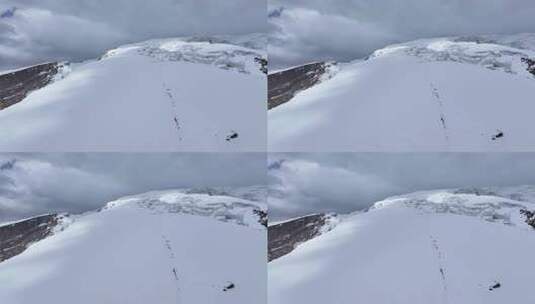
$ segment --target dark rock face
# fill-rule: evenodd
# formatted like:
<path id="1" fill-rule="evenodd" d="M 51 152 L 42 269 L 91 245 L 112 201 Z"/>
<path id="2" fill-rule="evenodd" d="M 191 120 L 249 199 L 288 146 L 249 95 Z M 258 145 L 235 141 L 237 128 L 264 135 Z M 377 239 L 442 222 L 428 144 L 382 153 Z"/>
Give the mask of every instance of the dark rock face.
<path id="1" fill-rule="evenodd" d="M 527 65 L 527 71 L 534 75 L 535 77 L 535 60 L 528 58 L 522 58 L 521 61 Z"/>
<path id="2" fill-rule="evenodd" d="M 320 81 L 321 77 L 327 70 L 329 64 L 324 62 L 320 62 L 316 63 L 313 63 L 268 75 L 268 109 L 271 109 L 287 102 L 293 98 L 298 92 L 312 87 Z"/>
<path id="3" fill-rule="evenodd" d="M 268 225 L 268 215 L 266 211 L 260 210 L 255 210 L 253 211 L 258 217 L 258 222 L 265 227 L 269 226 Z"/>
<path id="4" fill-rule="evenodd" d="M 56 214 L 44 215 L 19 222 L 3 226 L 0 227 L 0 262 L 4 261 L 21 253 L 32 243 L 42 240 L 51 234 L 52 230 L 58 223 L 58 218 Z"/>
<path id="5" fill-rule="evenodd" d="M 314 214 L 271 226 L 268 227 L 268 261 L 271 261 L 287 254 L 294 250 L 298 244 L 309 240 L 317 236 L 321 233 L 321 228 L 325 225 L 327 217 L 325 214 Z"/>
<path id="6" fill-rule="evenodd" d="M 535 229 L 535 212 L 524 209 L 523 209 L 519 211 L 521 212 L 520 213 L 526 217 L 525 222 L 529 225 Z"/>
<path id="7" fill-rule="evenodd" d="M 59 65 L 56 63 L 46 63 L 6 74 L 0 76 L 0 110 L 4 109 L 21 101 L 32 91 L 39 89 L 49 84 L 53 77 L 53 76 L 57 74 Z"/>
<path id="8" fill-rule="evenodd" d="M 254 59 L 256 63 L 260 65 L 260 71 L 265 74 L 268 74 L 268 63 L 267 59 L 266 59 L 259 57 L 255 57 Z"/>

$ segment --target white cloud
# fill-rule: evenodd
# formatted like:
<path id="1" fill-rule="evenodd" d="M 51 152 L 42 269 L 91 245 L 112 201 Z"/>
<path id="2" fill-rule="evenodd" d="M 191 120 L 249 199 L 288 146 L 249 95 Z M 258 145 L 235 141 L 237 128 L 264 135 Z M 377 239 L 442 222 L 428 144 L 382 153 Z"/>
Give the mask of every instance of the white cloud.
<path id="1" fill-rule="evenodd" d="M 268 0 L 270 31 L 272 46 L 270 55 L 271 63 L 275 68 L 303 63 L 307 61 L 333 59 L 345 61 L 364 57 L 376 49 L 394 43 L 426 37 L 481 34 L 490 33 L 503 34 L 535 31 L 535 7 L 532 0 L 429 0 L 425 1 L 417 0 L 342 0 L 332 1 L 310 0 Z"/>
<path id="2" fill-rule="evenodd" d="M 108 194 L 123 191 L 125 187 L 119 180 L 102 175 L 83 171 L 76 168 L 60 166 L 46 161 L 30 159 L 26 159 L 15 161 L 11 159 L 0 159 L 0 163 L 14 162 L 10 168 L 0 169 L 0 219 L 11 217 L 20 217 L 26 215 L 44 213 L 54 210 L 60 211 L 79 210 L 99 206 L 96 202 Z"/>
<path id="3" fill-rule="evenodd" d="M 535 185 L 535 153 L 281 153 L 270 154 L 268 174 L 268 182 L 270 190 L 269 205 L 270 218 L 276 220 L 318 212 L 329 212 L 346 213 L 367 208 L 376 202 L 390 196 L 409 193 L 414 191 L 453 188 L 496 186 L 509 186 L 529 184 Z"/>
<path id="4" fill-rule="evenodd" d="M 354 59 L 362 55 L 362 49 L 372 50 L 383 45 L 385 41 L 396 39 L 395 35 L 370 23 L 363 22 L 341 15 L 323 13 L 317 10 L 302 8 L 285 9 L 279 18 L 272 18 L 273 30 L 269 47 L 269 54 L 276 61 L 275 65 L 283 63 L 289 64 L 320 60 L 334 60 L 345 57 Z"/>
<path id="5" fill-rule="evenodd" d="M 16 8 L 12 14 L 0 19 L 0 70 L 52 60 L 69 60 L 76 61 L 98 57 L 104 51 L 122 44 L 156 38 L 180 36 L 223 34 L 240 34 L 264 31 L 266 24 L 266 4 L 264 0 L 233 0 L 229 1 L 209 0 L 112 0 L 6 0 L 0 4 L 0 13 Z"/>
<path id="6" fill-rule="evenodd" d="M 374 198 L 398 190 L 399 192 L 399 187 L 379 177 L 369 173 L 363 173 L 327 163 L 323 163 L 308 159 L 290 159 L 282 162 L 278 168 L 269 170 L 271 180 L 269 201 L 270 213 L 276 218 L 281 215 L 314 213 L 314 212 L 337 211 L 341 210 L 350 211 L 367 208 L 372 202 Z"/>
<path id="7" fill-rule="evenodd" d="M 96 209 L 108 202 L 119 197 L 157 190 L 197 187 L 234 186 L 243 186 L 256 185 L 265 183 L 265 156 L 260 153 L 235 153 L 229 154 L 191 153 L 70 153 L 54 154 L 0 154 L 0 222 L 45 213 L 64 212 L 77 213 Z"/>

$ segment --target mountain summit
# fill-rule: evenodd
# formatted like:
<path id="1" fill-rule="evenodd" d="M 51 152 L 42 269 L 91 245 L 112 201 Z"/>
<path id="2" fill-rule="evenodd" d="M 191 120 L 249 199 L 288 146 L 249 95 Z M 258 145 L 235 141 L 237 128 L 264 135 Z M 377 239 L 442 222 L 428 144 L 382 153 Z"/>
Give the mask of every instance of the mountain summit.
<path id="1" fill-rule="evenodd" d="M 260 33 L 243 36 L 192 37 L 182 38 L 160 39 L 127 45 L 109 51 L 98 59 L 77 63 L 61 62 L 49 63 L 0 74 L 0 129 L 5 131 L 0 138 L 0 151 L 221 151 L 264 150 L 266 138 L 265 98 L 266 76 L 266 37 Z"/>
<path id="2" fill-rule="evenodd" d="M 269 262 L 269 299 L 274 303 L 314 303 L 335 302 L 340 304 L 351 303 L 518 303 L 535 301 L 535 295 L 528 293 L 535 279 L 535 274 L 530 266 L 535 248 L 535 187 L 529 186 L 504 188 L 475 188 L 426 191 L 392 197 L 376 203 L 368 210 L 346 215 L 338 215 L 335 222 L 331 221 L 326 231 L 324 221 L 314 221 L 314 229 L 310 227 L 311 220 L 301 221 L 303 227 L 292 230 L 301 233 L 305 229 L 319 231 L 299 244 L 290 244 L 293 250 Z M 271 254 L 283 245 L 269 241 L 278 248 L 269 248 Z M 291 234 L 286 239 L 290 241 L 297 238 Z M 293 225 L 299 224 L 298 220 L 292 220 Z"/>
<path id="3" fill-rule="evenodd" d="M 230 191 L 218 190 L 218 194 L 197 190 L 175 190 L 154 192 L 122 198 L 109 203 L 99 210 L 78 215 L 47 215 L 0 226 L 0 302 L 5 303 L 141 303 L 265 303 L 266 283 L 266 255 L 265 200 L 261 199 L 260 191 L 257 187 Z"/>
<path id="4" fill-rule="evenodd" d="M 533 94 L 535 90 L 535 34 L 520 34 L 509 36 L 458 37 L 427 39 L 394 45 L 376 51 L 367 58 L 346 63 L 316 63 L 270 74 L 268 126 L 269 150 L 274 151 L 457 151 L 524 151 L 535 145 L 535 133 L 528 131 L 535 128 Z"/>

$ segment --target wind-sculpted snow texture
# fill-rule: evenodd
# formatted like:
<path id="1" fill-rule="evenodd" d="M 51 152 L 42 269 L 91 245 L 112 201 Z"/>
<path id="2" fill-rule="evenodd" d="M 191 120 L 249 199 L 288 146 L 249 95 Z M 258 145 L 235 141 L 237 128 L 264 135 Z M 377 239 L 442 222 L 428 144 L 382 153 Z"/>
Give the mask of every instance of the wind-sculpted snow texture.
<path id="1" fill-rule="evenodd" d="M 340 217 L 340 221 L 332 230 L 303 243 L 287 255 L 272 261 L 268 264 L 269 303 L 277 304 L 292 303 L 412 303 L 518 303 L 535 301 L 535 296 L 531 291 L 535 275 L 530 266 L 535 248 L 535 230 L 529 224 L 523 210 L 535 210 L 535 188 L 530 186 L 522 187 L 442 190 L 420 192 L 394 197 L 378 202 L 367 211 Z"/>
<path id="2" fill-rule="evenodd" d="M 141 208 L 149 210 L 154 214 L 166 214 L 171 213 L 197 215 L 210 217 L 225 222 L 229 222 L 261 230 L 265 230 L 256 211 L 267 211 L 265 202 L 257 201 L 252 201 L 232 196 L 226 196 L 210 193 L 199 193 L 193 189 L 193 193 L 189 193 L 190 190 L 178 191 L 172 191 L 150 192 L 146 194 L 127 197 L 109 203 L 102 209 L 105 210 L 123 206 L 137 206 Z"/>
<path id="3" fill-rule="evenodd" d="M 34 90 L 18 103 L 0 111 L 0 130 L 9 130 L 0 137 L 0 151 L 264 151 L 266 143 L 266 126 L 265 105 L 266 79 L 265 68 L 266 56 L 264 35 L 246 35 L 248 36 L 195 37 L 153 40 L 124 46 L 109 51 L 99 59 L 80 63 L 65 64 L 66 68 L 56 80 L 39 89 Z M 23 91 L 16 91 L 22 96 Z"/>
<path id="4" fill-rule="evenodd" d="M 264 37 L 260 35 L 253 35 L 249 37 L 250 43 L 233 42 L 220 37 L 203 37 L 180 39 L 173 39 L 153 40 L 138 44 L 129 45 L 122 48 L 135 48 L 139 54 L 148 56 L 162 62 L 174 61 L 179 62 L 187 62 L 196 64 L 200 63 L 214 66 L 226 70 L 232 70 L 247 74 L 262 72 L 262 67 L 255 58 L 266 58 L 264 53 L 261 41 Z M 102 57 L 105 58 L 115 55 L 123 50 L 120 49 L 110 51 Z"/>
<path id="5" fill-rule="evenodd" d="M 375 52 L 365 60 L 337 64 L 337 73 L 330 78 L 296 94 L 291 100 L 270 110 L 268 114 L 268 149 L 272 151 L 509 151 L 526 151 L 535 148 L 535 133 L 527 131 L 535 127 L 532 113 L 534 112 L 533 95 L 535 88 L 535 33 L 511 36 L 454 37 L 421 40 L 390 46 Z"/>
<path id="6" fill-rule="evenodd" d="M 266 229 L 260 222 L 256 211 L 265 211 L 265 202 L 249 201 L 238 197 L 191 193 L 186 190 L 172 190 L 127 197 L 109 203 L 100 210 L 79 215 L 70 215 L 51 235 L 30 245 L 24 252 L 0 263 L 0 302 L 17 304 L 32 303 L 160 303 L 164 304 L 189 303 L 265 303 L 266 285 Z M 247 193 L 249 189 L 240 189 L 239 193 Z"/>

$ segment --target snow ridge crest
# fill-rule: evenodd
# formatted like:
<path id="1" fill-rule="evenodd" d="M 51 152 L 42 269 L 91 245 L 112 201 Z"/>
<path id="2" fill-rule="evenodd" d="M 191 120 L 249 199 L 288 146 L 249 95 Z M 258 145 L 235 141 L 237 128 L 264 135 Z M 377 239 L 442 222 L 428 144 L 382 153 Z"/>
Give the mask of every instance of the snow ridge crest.
<path id="1" fill-rule="evenodd" d="M 259 229 L 265 229 L 265 225 L 267 210 L 264 202 L 241 198 L 237 196 L 223 195 L 225 192 L 219 192 L 215 194 L 208 192 L 203 193 L 198 189 L 186 189 L 182 190 L 174 190 L 150 192 L 138 195 L 124 197 L 108 203 L 101 211 L 113 210 L 123 208 L 142 208 L 148 210 L 154 214 L 171 213 L 210 217 L 220 221 L 227 222 Z M 255 191 L 260 191 L 256 188 L 251 188 L 250 192 L 237 190 L 238 195 L 242 194 L 246 197 L 251 197 L 255 199 L 259 197 Z"/>
<path id="2" fill-rule="evenodd" d="M 535 186 L 520 186 L 516 187 L 492 188 L 494 187 L 479 188 L 450 189 L 431 191 L 424 191 L 391 197 L 376 203 L 369 210 L 375 210 L 385 208 L 402 206 L 417 209 L 425 212 L 436 213 L 444 213 L 477 217 L 490 222 L 499 222 L 508 225 L 523 225 L 525 222 L 524 213 L 535 208 Z"/>

